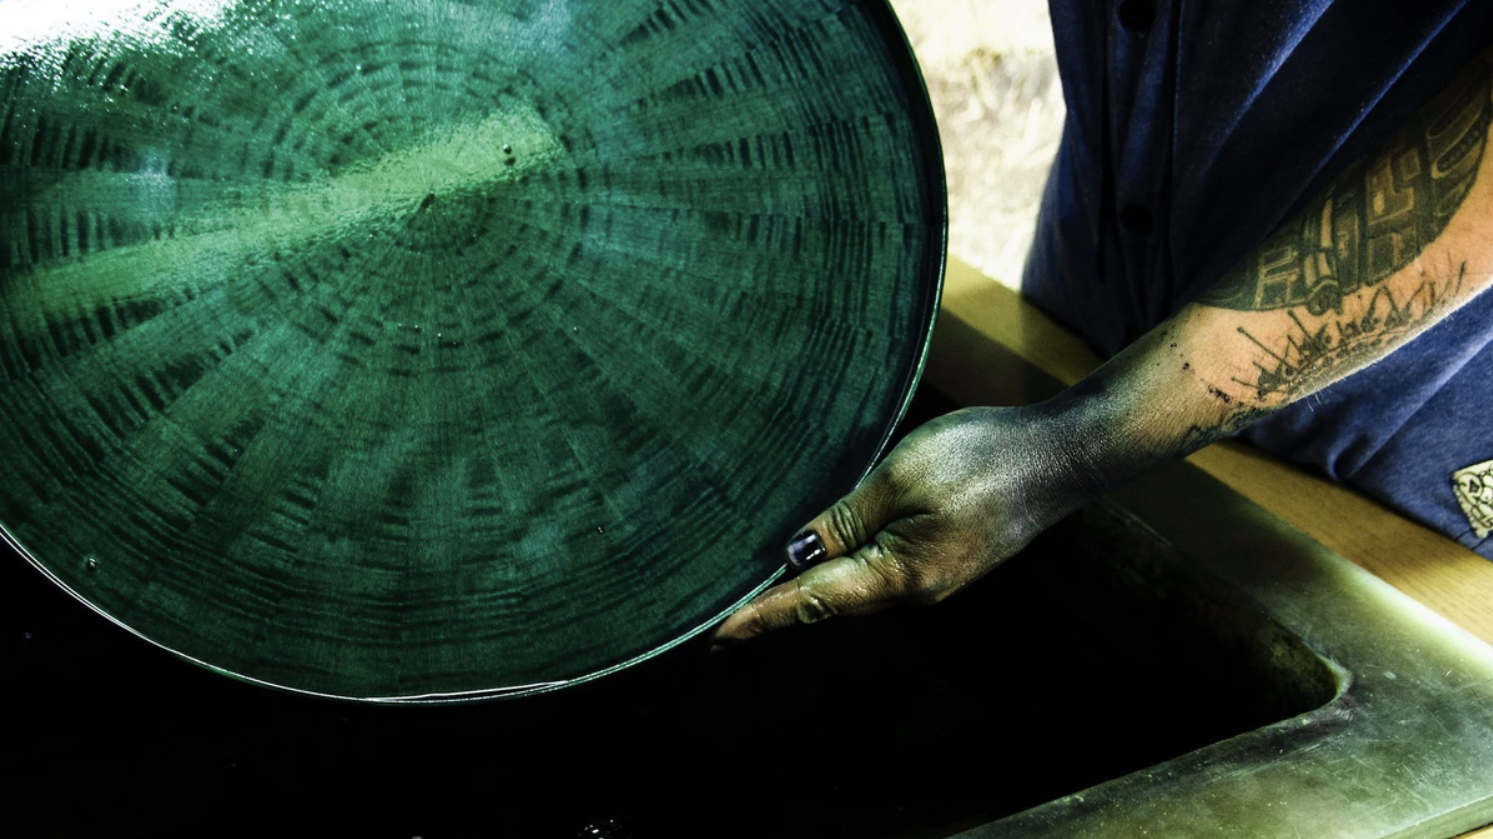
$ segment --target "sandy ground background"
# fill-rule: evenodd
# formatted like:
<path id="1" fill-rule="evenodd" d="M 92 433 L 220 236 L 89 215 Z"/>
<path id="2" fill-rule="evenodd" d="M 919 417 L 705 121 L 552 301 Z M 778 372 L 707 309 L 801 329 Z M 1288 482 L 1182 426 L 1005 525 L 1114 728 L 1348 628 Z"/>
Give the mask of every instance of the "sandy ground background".
<path id="1" fill-rule="evenodd" d="M 1065 111 L 1055 62 L 1046 0 L 891 0 L 910 38 L 928 83 L 943 142 L 950 197 L 950 251 L 1003 283 L 1016 288 L 1032 233 L 1041 191 L 1059 138 Z"/>

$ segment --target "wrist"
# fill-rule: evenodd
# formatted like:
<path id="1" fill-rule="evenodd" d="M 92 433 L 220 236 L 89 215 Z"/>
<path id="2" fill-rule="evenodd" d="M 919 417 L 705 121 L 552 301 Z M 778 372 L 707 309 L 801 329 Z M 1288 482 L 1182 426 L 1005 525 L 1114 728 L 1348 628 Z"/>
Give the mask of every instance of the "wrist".
<path id="1" fill-rule="evenodd" d="M 1093 500 L 1145 472 L 1185 455 L 1189 451 L 1177 435 L 1162 432 L 1158 420 L 1169 412 L 1160 397 L 1148 399 L 1144 392 L 1128 388 L 1118 377 L 1106 375 L 1106 367 L 1101 369 L 1039 406 L 1053 432 L 1073 489 L 1087 500 Z"/>

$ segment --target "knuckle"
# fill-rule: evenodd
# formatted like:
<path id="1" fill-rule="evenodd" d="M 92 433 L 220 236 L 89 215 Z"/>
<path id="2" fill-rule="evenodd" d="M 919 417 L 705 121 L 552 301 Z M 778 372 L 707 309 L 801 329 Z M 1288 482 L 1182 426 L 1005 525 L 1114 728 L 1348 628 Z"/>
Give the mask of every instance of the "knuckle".
<path id="1" fill-rule="evenodd" d="M 752 605 L 744 620 L 743 629 L 746 637 L 754 637 L 763 634 L 769 630 L 768 626 L 759 607 Z"/>
<path id="2" fill-rule="evenodd" d="M 897 550 L 887 544 L 887 537 L 880 535 L 858 555 L 862 564 L 879 582 L 879 586 L 884 594 L 896 601 L 906 600 L 915 593 L 919 583 L 919 572 L 914 564 L 904 561 Z"/>
<path id="3" fill-rule="evenodd" d="M 816 592 L 808 589 L 801 589 L 796 608 L 796 617 L 801 624 L 811 624 L 820 622 L 834 616 L 834 610 L 826 600 Z"/>
<path id="4" fill-rule="evenodd" d="M 859 545 L 863 542 L 863 526 L 859 516 L 851 507 L 846 499 L 842 499 L 833 503 L 828 512 L 828 518 L 830 527 L 840 542 L 842 547 L 849 548 Z"/>
<path id="5" fill-rule="evenodd" d="M 904 602 L 916 605 L 929 605 L 941 602 L 952 593 L 948 574 L 938 564 L 918 561 L 909 550 L 899 550 L 895 544 L 884 544 L 879 546 L 879 560 L 876 564 L 894 595 Z"/>

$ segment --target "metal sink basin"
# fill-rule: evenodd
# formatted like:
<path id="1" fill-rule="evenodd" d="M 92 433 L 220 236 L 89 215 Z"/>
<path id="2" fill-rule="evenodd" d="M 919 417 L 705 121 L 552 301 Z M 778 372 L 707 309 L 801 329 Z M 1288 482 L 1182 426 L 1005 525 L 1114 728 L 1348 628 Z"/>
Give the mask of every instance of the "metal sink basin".
<path id="1" fill-rule="evenodd" d="M 84 611 L 13 556 L 5 565 L 5 589 L 21 594 L 8 618 L 20 643 L 14 685 L 24 686 L 16 755 L 26 818 L 51 831 L 102 826 L 146 815 L 162 830 L 191 828 L 205 811 L 271 818 L 304 806 L 312 818 L 422 836 L 471 831 L 562 836 L 749 835 L 854 836 L 1032 835 L 1448 835 L 1493 817 L 1493 652 L 1184 465 L 1155 476 L 1061 524 L 976 586 L 940 607 L 814 626 L 712 657 L 697 643 L 607 680 L 549 696 L 457 708 L 379 708 L 304 699 L 221 678 L 173 659 Z M 90 806 L 71 806 L 85 788 Z"/>
<path id="2" fill-rule="evenodd" d="M 1253 690 L 1282 690 L 1281 717 L 1200 748 L 970 830 L 968 836 L 997 837 L 1225 836 L 1448 837 L 1493 822 L 1493 648 L 1302 533 L 1188 463 L 1177 463 L 1112 494 L 1105 503 L 1152 532 L 1163 545 L 1145 565 L 1193 598 L 1206 591 L 1231 607 L 1213 614 L 1198 607 L 1199 630 L 1244 642 L 1213 649 L 1225 669 L 1264 655 L 1280 664 L 1259 670 L 1281 679 L 1273 687 L 1254 682 Z M 936 337 L 930 379 L 966 399 L 1015 405 L 1045 398 L 1062 386 L 980 330 L 1057 337 L 1028 312 L 989 295 L 984 285 L 965 279 L 958 285 L 961 311 L 982 318 L 981 304 L 1001 313 L 977 328 L 946 312 Z M 1321 671 L 1300 662 L 1303 649 L 1331 674 L 1331 687 L 1322 691 Z M 1272 627 L 1278 635 L 1223 630 L 1252 625 Z M 1206 703 L 1188 708 L 1187 717 L 1217 713 Z M 963 366 L 968 357 L 980 358 L 980 374 L 971 376 Z M 1114 553 L 1124 566 L 1134 560 Z"/>
<path id="3" fill-rule="evenodd" d="M 1189 568 L 1230 592 L 1230 601 L 1267 618 L 1282 635 L 1249 642 L 1255 656 L 1277 643 L 1288 661 L 1305 647 L 1333 674 L 1329 697 L 1316 707 L 968 832 L 970 836 L 1400 836 L 1448 837 L 1493 821 L 1493 650 L 1341 557 L 1331 553 L 1189 465 L 1179 464 L 1116 494 L 1112 501 L 1162 533 Z M 1297 685 L 1315 684 L 1318 670 L 1300 669 Z"/>

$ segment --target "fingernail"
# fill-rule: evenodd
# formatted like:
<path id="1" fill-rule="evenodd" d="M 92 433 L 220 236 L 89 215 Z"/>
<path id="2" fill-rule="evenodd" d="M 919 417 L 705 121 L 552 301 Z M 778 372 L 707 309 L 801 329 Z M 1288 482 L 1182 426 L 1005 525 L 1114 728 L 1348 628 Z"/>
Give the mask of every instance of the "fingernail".
<path id="1" fill-rule="evenodd" d="M 824 560 L 827 555 L 826 548 L 818 535 L 811 531 L 806 531 L 794 537 L 787 547 L 787 564 L 796 572 L 801 572 Z"/>

